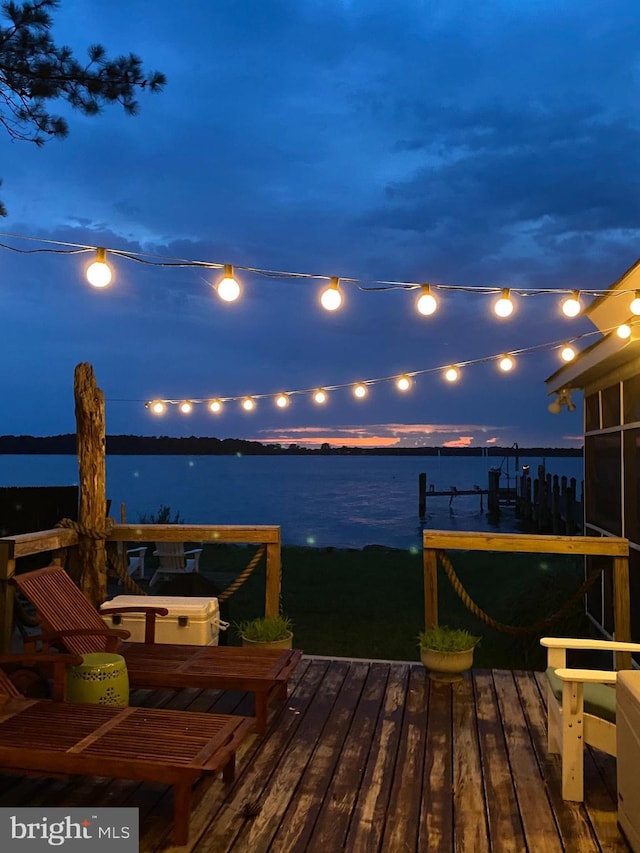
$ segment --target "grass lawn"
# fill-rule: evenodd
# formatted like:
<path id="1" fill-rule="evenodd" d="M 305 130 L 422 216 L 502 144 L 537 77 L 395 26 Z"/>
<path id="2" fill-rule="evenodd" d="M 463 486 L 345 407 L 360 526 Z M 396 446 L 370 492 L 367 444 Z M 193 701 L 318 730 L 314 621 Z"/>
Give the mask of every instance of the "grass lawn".
<path id="1" fill-rule="evenodd" d="M 401 660 L 419 660 L 417 636 L 424 622 L 422 555 L 378 546 L 370 546 L 360 550 L 284 546 L 283 550 L 282 609 L 294 622 L 294 645 L 311 654 Z M 463 552 L 448 552 L 455 569 L 473 600 L 496 620 L 515 625 L 529 625 L 555 612 L 578 588 L 583 578 L 582 557 Z M 544 669 L 546 657 L 539 645 L 539 635 L 518 637 L 494 631 L 467 611 L 440 568 L 439 573 L 439 623 L 467 629 L 483 638 L 474 655 L 476 667 Z M 201 574 L 223 591 L 255 552 L 252 546 L 206 545 L 201 560 Z M 264 613 L 265 566 L 263 559 L 248 581 L 224 606 L 223 616 L 233 623 Z M 569 617 L 544 632 L 558 636 L 589 636 L 589 624 L 579 604 Z M 227 642 L 238 645 L 239 640 L 232 627 Z"/>

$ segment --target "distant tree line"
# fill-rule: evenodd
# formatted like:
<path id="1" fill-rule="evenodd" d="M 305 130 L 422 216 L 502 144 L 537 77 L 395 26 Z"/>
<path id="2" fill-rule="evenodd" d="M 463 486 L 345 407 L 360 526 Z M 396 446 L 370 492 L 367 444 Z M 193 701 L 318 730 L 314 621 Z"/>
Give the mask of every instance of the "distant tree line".
<path id="1" fill-rule="evenodd" d="M 371 448 L 335 447 L 325 443 L 319 448 L 307 448 L 297 444 L 266 444 L 234 438 L 221 439 L 210 437 L 182 437 L 123 435 L 106 436 L 106 451 L 108 455 L 338 455 L 447 456 L 479 457 L 551 456 L 578 457 L 583 455 L 583 448 L 521 447 L 441 447 L 433 446 L 415 447 Z M 14 455 L 23 454 L 51 454 L 74 455 L 76 451 L 76 433 L 44 437 L 30 436 L 0 436 L 0 454 Z"/>

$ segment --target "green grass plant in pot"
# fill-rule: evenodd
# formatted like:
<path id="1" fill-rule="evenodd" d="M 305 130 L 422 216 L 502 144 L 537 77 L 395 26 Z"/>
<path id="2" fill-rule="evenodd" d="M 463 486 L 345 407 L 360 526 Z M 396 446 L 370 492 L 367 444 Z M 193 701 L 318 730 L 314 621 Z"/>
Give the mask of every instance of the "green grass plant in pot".
<path id="1" fill-rule="evenodd" d="M 243 646 L 291 649 L 293 636 L 291 618 L 281 614 L 273 617 L 259 617 L 238 623 L 236 627 L 241 637 Z"/>
<path id="2" fill-rule="evenodd" d="M 429 672 L 430 678 L 435 681 L 448 682 L 460 681 L 463 673 L 472 667 L 474 650 L 481 638 L 470 634 L 467 630 L 451 628 L 447 626 L 433 626 L 420 633 L 418 638 L 422 662 Z"/>

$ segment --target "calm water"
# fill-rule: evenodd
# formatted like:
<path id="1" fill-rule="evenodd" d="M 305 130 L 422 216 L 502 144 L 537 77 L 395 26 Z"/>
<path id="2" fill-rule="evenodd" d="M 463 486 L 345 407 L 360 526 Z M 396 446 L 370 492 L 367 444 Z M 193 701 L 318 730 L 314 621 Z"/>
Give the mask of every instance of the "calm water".
<path id="1" fill-rule="evenodd" d="M 489 467 L 500 467 L 501 458 L 422 457 L 418 458 L 317 456 L 108 456 L 107 461 L 107 495 L 112 501 L 111 515 L 118 519 L 120 503 L 126 503 L 127 521 L 136 522 L 142 514 L 157 513 L 160 504 L 168 505 L 188 523 L 229 524 L 279 524 L 284 544 L 362 548 L 370 543 L 402 548 L 420 547 L 422 526 L 418 517 L 418 474 L 426 471 L 428 484 L 438 491 L 454 486 L 459 489 L 486 488 Z M 78 480 L 75 456 L 0 455 L 0 486 L 74 485 Z M 486 516 L 486 499 L 481 513 L 479 496 L 457 497 L 450 508 L 448 497 L 428 498 L 425 526 L 433 529 L 488 530 L 514 531 L 513 510 L 506 510 L 497 526 L 489 526 Z M 582 458 L 556 457 L 547 460 L 547 472 L 582 479 Z M 501 485 L 514 484 L 514 459 L 503 460 Z M 529 464 L 534 474 L 542 458 L 520 458 L 520 464 Z"/>

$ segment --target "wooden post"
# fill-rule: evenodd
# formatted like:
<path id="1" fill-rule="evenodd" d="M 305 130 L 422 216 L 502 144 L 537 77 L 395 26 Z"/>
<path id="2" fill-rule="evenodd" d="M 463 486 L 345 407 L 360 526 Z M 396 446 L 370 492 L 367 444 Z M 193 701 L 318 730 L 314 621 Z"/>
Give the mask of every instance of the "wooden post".
<path id="1" fill-rule="evenodd" d="M 281 554 L 280 531 L 278 527 L 278 539 L 277 543 L 268 543 L 266 556 L 265 613 L 265 617 L 273 617 L 278 615 L 280 611 L 281 579 Z"/>
<path id="2" fill-rule="evenodd" d="M 499 492 L 500 470 L 495 468 L 490 468 L 488 474 L 488 494 L 487 507 L 489 515 L 497 518 L 499 515 Z"/>
<path id="3" fill-rule="evenodd" d="M 437 555 L 436 550 L 424 547 L 423 552 L 424 601 L 425 615 L 425 628 L 428 629 L 438 625 L 438 596 L 437 573 Z"/>
<path id="4" fill-rule="evenodd" d="M 426 473 L 419 473 L 419 515 L 420 519 L 424 519 L 426 514 Z"/>
<path id="5" fill-rule="evenodd" d="M 631 642 L 630 616 L 629 557 L 615 556 L 613 560 L 614 606 L 614 637 L 616 641 Z M 616 669 L 631 669 L 631 652 L 615 652 L 615 663 Z"/>
<path id="6" fill-rule="evenodd" d="M 105 443 L 105 416 L 104 395 L 97 386 L 92 366 L 86 362 L 75 366 L 74 387 L 80 493 L 79 510 L 79 523 L 91 530 L 103 530 L 106 522 Z M 104 541 L 80 535 L 78 549 L 78 565 L 75 574 L 82 590 L 97 607 L 106 599 L 106 550 Z"/>
<path id="7" fill-rule="evenodd" d="M 12 653 L 13 619 L 14 588 L 8 581 L 15 573 L 14 543 L 10 541 L 4 542 L 0 541 L 0 654 L 5 655 Z"/>

